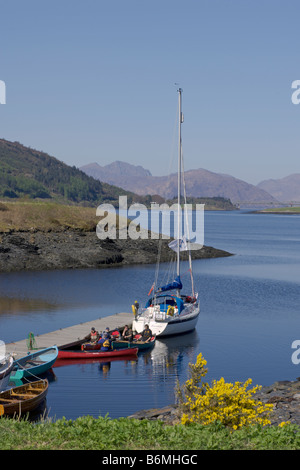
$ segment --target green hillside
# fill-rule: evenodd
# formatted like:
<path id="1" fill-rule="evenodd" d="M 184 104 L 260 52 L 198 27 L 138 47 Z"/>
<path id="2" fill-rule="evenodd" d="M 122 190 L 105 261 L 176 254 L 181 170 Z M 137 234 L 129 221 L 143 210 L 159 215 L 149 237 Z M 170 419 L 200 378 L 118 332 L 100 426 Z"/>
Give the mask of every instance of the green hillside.
<path id="1" fill-rule="evenodd" d="M 165 202 L 172 204 L 175 200 L 169 201 L 158 195 L 138 195 L 134 193 L 98 180 L 88 175 L 74 166 L 72 167 L 45 153 L 25 146 L 17 142 L 11 142 L 0 138 L 0 198 L 6 200 L 45 200 L 67 204 L 94 206 L 106 202 L 118 206 L 120 195 L 126 195 L 128 204 L 141 203 L 150 208 L 153 201 L 159 204 Z M 205 203 L 205 210 L 232 210 L 237 208 L 227 199 L 218 197 L 214 198 L 195 198 L 189 197 L 187 203 Z"/>
<path id="2" fill-rule="evenodd" d="M 106 202 L 117 203 L 119 195 L 127 195 L 130 203 L 136 200 L 136 196 L 134 194 L 117 187 L 101 182 L 87 175 L 75 167 L 71 167 L 51 156 L 43 152 L 26 147 L 17 142 L 10 142 L 0 138 L 0 197 L 12 199 L 24 198 L 37 199 L 35 198 L 48 199 L 73 203 L 85 203 L 89 205 Z"/>

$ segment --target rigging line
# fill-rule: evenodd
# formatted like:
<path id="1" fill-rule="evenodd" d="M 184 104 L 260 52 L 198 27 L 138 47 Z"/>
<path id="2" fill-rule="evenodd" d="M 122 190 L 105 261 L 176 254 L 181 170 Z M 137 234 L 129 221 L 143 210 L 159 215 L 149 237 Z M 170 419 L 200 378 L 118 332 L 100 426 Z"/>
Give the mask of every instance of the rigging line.
<path id="1" fill-rule="evenodd" d="M 190 233 L 189 229 L 188 212 L 189 211 L 185 210 L 186 215 L 187 235 L 187 239 L 189 259 L 189 265 L 191 277 L 192 291 L 193 297 L 194 295 L 194 285 L 192 269 L 191 251 L 190 246 Z M 186 192 L 185 179 L 184 167 L 183 156 L 183 150 L 181 154 L 182 176 L 183 180 L 184 200 L 185 206 L 187 202 Z"/>
<path id="2" fill-rule="evenodd" d="M 177 142 L 176 137 L 176 133 L 179 116 L 179 111 L 177 107 L 175 115 L 176 113 L 173 129 L 172 138 L 172 142 L 169 159 L 169 165 L 167 179 L 167 184 L 164 186 L 168 188 L 171 181 L 171 177 L 172 167 L 174 167 L 174 162 L 177 157 L 175 150 L 176 150 L 176 144 Z M 172 199 L 173 195 L 170 195 L 169 199 Z M 167 199 L 168 198 L 166 194 L 163 196 Z"/>
<path id="3" fill-rule="evenodd" d="M 154 283 L 154 293 L 156 290 L 157 285 L 159 270 L 160 260 L 161 254 L 162 240 L 160 237 L 158 245 L 158 254 L 156 266 L 156 269 Z"/>

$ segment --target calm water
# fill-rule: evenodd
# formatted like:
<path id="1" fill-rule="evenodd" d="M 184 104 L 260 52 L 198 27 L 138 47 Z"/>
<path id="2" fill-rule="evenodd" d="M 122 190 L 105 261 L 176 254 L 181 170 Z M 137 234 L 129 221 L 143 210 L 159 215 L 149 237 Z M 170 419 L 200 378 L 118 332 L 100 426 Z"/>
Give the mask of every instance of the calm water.
<path id="1" fill-rule="evenodd" d="M 300 376 L 300 367 L 292 363 L 292 342 L 300 337 L 299 305 L 300 279 L 300 216 L 261 215 L 239 212 L 205 212 L 205 244 L 230 251 L 234 256 L 227 258 L 195 261 L 193 265 L 195 281 L 201 300 L 201 313 L 196 331 L 188 334 L 159 341 L 151 352 L 141 354 L 136 361 L 115 361 L 108 363 L 91 362 L 66 364 L 55 368 L 48 375 L 50 386 L 47 398 L 48 415 L 55 418 L 65 417 L 72 419 L 85 414 L 96 416 L 108 414 L 112 417 L 126 416 L 140 409 L 164 406 L 174 401 L 174 389 L 177 379 L 182 383 L 187 377 L 187 364 L 194 361 L 200 351 L 208 362 L 208 380 L 223 377 L 228 381 L 245 380 L 251 377 L 254 384 L 268 385 L 277 380 L 294 379 Z M 121 311 L 129 311 L 134 300 L 145 301 L 155 275 L 156 265 L 113 269 L 9 274 L 0 274 L 0 339 L 6 342 L 22 339 L 31 331 L 36 335 L 67 326 L 105 316 Z M 184 266 L 182 279 L 188 278 L 188 266 Z M 166 263 L 161 270 L 162 274 L 169 268 Z"/>

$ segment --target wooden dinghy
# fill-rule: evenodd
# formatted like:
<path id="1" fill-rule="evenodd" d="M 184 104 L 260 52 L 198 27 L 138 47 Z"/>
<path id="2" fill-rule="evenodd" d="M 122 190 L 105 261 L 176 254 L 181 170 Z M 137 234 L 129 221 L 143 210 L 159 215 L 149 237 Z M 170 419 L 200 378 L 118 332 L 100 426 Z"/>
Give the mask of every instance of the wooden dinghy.
<path id="1" fill-rule="evenodd" d="M 58 359 L 83 359 L 108 358 L 124 356 L 132 357 L 133 356 L 137 356 L 138 348 L 127 348 L 123 349 L 106 351 L 72 351 L 58 350 Z"/>
<path id="2" fill-rule="evenodd" d="M 19 359 L 14 361 L 14 367 L 10 377 L 11 380 L 18 380 L 23 378 L 32 376 L 37 377 L 49 370 L 55 362 L 58 356 L 58 350 L 57 346 L 52 346 L 52 347 L 41 349 Z"/>
<path id="3" fill-rule="evenodd" d="M 20 415 L 34 410 L 42 403 L 46 396 L 48 391 L 48 382 L 46 379 L 33 382 L 30 382 L 24 385 L 12 388 L 1 393 L 0 394 L 0 416 L 5 415 Z"/>

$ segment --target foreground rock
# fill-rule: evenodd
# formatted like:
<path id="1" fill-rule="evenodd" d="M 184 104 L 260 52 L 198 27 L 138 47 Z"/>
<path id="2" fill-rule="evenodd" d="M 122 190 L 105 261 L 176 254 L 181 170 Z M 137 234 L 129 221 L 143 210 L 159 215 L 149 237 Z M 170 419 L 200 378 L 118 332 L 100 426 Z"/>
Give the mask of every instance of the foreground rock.
<path id="1" fill-rule="evenodd" d="M 263 387 L 256 395 L 256 398 L 264 403 L 273 404 L 273 412 L 271 418 L 271 424 L 277 426 L 281 423 L 288 421 L 292 424 L 300 425 L 300 377 L 296 381 L 282 381 L 276 382 L 272 385 Z M 128 417 L 130 418 L 137 419 L 160 420 L 167 424 L 172 425 L 180 423 L 176 405 L 171 405 L 160 409 L 156 409 L 142 410 Z"/>
<path id="2" fill-rule="evenodd" d="M 270 386 L 263 387 L 257 394 L 257 398 L 261 400 L 264 403 L 268 403 L 273 404 L 273 409 L 272 424 L 277 425 L 284 421 L 289 421 L 293 424 L 300 425 L 300 378 L 298 378 L 294 381 L 279 381 Z"/>
<path id="3" fill-rule="evenodd" d="M 50 231 L 46 232 L 34 230 L 30 231 L 13 231 L 0 233 L 0 272 L 11 272 L 25 270 L 81 269 L 86 268 L 104 268 L 110 266 L 119 266 L 137 264 L 157 263 L 158 252 L 160 252 L 160 262 L 168 262 L 171 258 L 171 251 L 167 245 L 170 240 L 162 240 L 159 251 L 159 240 L 133 240 L 129 239 L 123 240 L 115 239 L 98 240 L 95 231 L 70 230 Z M 225 251 L 205 246 L 201 250 L 193 251 L 191 256 L 195 259 L 224 257 L 232 255 Z"/>

